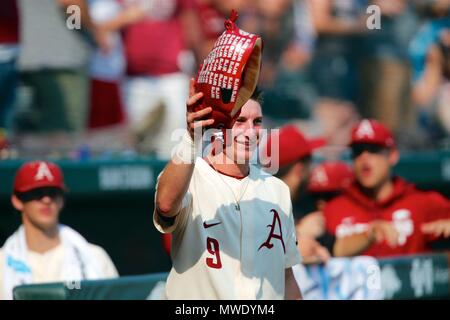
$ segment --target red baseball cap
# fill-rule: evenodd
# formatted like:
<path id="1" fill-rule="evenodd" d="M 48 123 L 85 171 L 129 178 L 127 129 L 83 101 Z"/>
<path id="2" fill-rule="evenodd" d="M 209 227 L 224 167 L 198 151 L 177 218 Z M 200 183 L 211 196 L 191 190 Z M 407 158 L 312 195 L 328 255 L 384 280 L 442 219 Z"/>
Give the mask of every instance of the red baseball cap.
<path id="1" fill-rule="evenodd" d="M 14 182 L 14 192 L 25 192 L 29 191 L 33 189 L 44 187 L 56 187 L 64 190 L 66 189 L 63 178 L 63 174 L 59 166 L 53 163 L 44 161 L 32 161 L 24 164 L 19 168 L 16 174 Z"/>
<path id="2" fill-rule="evenodd" d="M 350 145 L 357 144 L 373 144 L 382 146 L 388 148 L 395 146 L 394 138 L 390 130 L 386 127 L 377 121 L 372 119 L 363 119 L 352 129 L 351 140 Z"/>
<path id="3" fill-rule="evenodd" d="M 308 191 L 313 193 L 332 192 L 337 192 L 341 191 L 350 185 L 354 179 L 354 175 L 352 170 L 346 163 L 339 161 L 334 162 L 330 162 L 322 163 L 318 165 L 312 170 L 311 175 L 308 186 Z"/>
<path id="4" fill-rule="evenodd" d="M 272 150 L 272 140 L 278 137 L 279 149 L 279 168 L 293 163 L 296 161 L 312 155 L 312 152 L 316 149 L 326 145 L 325 139 L 319 138 L 310 140 L 306 139 L 301 130 L 294 125 L 287 125 L 278 129 L 278 132 L 272 133 L 268 138 L 266 148 L 266 153 L 270 158 Z"/>

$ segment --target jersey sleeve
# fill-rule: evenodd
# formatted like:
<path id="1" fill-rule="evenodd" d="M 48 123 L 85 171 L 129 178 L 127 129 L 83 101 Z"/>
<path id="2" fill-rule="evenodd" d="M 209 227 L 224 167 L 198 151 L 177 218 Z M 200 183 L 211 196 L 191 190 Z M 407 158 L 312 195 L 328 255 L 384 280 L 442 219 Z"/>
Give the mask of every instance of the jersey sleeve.
<path id="1" fill-rule="evenodd" d="M 289 196 L 287 200 L 289 208 L 289 212 L 287 229 L 286 245 L 285 264 L 285 268 L 289 268 L 300 263 L 301 263 L 301 258 L 297 244 L 297 240 L 296 231 L 293 215 L 292 204 L 289 193 L 288 191 L 288 196 Z"/>
<path id="2" fill-rule="evenodd" d="M 192 199 L 193 199 L 191 191 L 191 184 L 188 190 L 184 196 L 182 202 L 174 219 L 165 219 L 156 211 L 156 205 L 153 214 L 153 221 L 156 229 L 162 233 L 171 233 L 175 230 L 180 228 L 186 223 L 188 215 L 192 212 Z M 156 190 L 159 182 L 160 174 L 158 177 L 157 181 Z M 155 191 L 155 204 L 156 202 L 156 198 L 157 194 Z"/>

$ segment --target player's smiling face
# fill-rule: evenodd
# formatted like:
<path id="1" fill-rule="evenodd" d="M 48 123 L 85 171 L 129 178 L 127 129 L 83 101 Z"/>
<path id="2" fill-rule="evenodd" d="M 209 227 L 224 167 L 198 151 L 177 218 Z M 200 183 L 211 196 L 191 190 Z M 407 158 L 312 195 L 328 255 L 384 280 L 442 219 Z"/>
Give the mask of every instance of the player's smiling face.
<path id="1" fill-rule="evenodd" d="M 239 116 L 236 120 L 231 131 L 232 142 L 231 146 L 234 157 L 233 156 L 234 161 L 240 162 L 244 161 L 246 162 L 251 158 L 252 154 L 257 148 L 259 142 L 262 125 L 262 112 L 260 104 L 256 101 L 249 99 L 242 108 Z"/>

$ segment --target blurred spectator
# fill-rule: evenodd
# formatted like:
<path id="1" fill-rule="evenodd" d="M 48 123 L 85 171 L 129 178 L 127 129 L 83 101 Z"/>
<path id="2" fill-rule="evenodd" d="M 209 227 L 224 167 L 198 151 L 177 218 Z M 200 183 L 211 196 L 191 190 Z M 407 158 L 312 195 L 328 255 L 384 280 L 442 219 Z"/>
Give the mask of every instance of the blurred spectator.
<path id="1" fill-rule="evenodd" d="M 16 90 L 18 83 L 18 73 L 16 67 L 16 61 L 19 51 L 19 20 L 16 0 L 7 0 L 2 2 L 2 9 L 0 12 L 0 130 L 8 128 L 10 127 L 9 118 L 10 114 L 15 105 L 16 97 Z"/>
<path id="2" fill-rule="evenodd" d="M 362 56 L 362 35 L 367 31 L 365 11 L 367 7 L 367 1 L 363 0 L 348 0 L 344 1 L 334 0 L 309 0 L 309 6 L 311 13 L 314 28 L 317 34 L 314 56 L 311 65 L 311 76 L 320 96 L 350 101 L 356 103 L 358 99 L 359 85 L 359 80 L 357 71 L 358 61 L 360 61 Z"/>
<path id="3" fill-rule="evenodd" d="M 411 43 L 409 48 L 413 69 L 413 86 L 412 99 L 418 111 L 418 120 L 421 128 L 425 130 L 429 136 L 430 145 L 436 145 L 434 141 L 438 141 L 442 138 L 450 135 L 449 94 L 448 84 L 450 80 L 449 71 L 449 64 L 450 58 L 448 53 L 450 46 L 449 32 L 450 28 L 450 1 L 439 1 L 420 3 L 421 11 L 426 18 L 431 20 L 425 22 L 420 29 Z"/>
<path id="4" fill-rule="evenodd" d="M 274 1 L 256 0 L 252 11 L 244 13 L 243 23 L 245 29 L 262 36 L 264 42 L 263 59 L 263 66 L 260 77 L 260 86 L 264 88 L 265 94 L 265 115 L 273 119 L 300 118 L 308 118 L 316 97 L 315 91 L 308 78 L 307 67 L 310 61 L 315 37 L 307 1 L 278 0 Z"/>
<path id="5" fill-rule="evenodd" d="M 333 252 L 337 256 L 369 255 L 378 257 L 427 252 L 431 241 L 436 240 L 439 236 L 446 235 L 444 231 L 450 220 L 450 201 L 436 192 L 429 192 L 419 191 L 411 184 L 398 177 L 392 177 L 391 172 L 393 166 L 398 162 L 399 154 L 392 134 L 386 127 L 374 120 L 364 119 L 352 131 L 351 147 L 356 181 L 342 194 L 327 204 L 324 210 L 327 230 L 336 236 L 336 241 Z"/>
<path id="6" fill-rule="evenodd" d="M 362 116 L 373 118 L 387 125 L 396 135 L 413 130 L 415 121 L 410 99 L 410 65 L 408 61 L 408 45 L 416 31 L 418 24 L 418 20 L 411 3 L 406 0 L 371 0 L 369 4 L 378 6 L 381 12 L 380 29 L 367 30 L 364 39 L 364 58 L 361 62 L 362 84 L 362 96 L 360 102 Z"/>
<path id="7" fill-rule="evenodd" d="M 87 66 L 89 51 L 89 47 L 85 31 L 90 31 L 98 43 L 102 41 L 90 19 L 85 0 L 44 0 L 40 1 L 26 0 L 18 0 L 19 6 L 21 26 L 21 51 L 18 62 L 21 72 L 23 84 L 31 96 L 30 109 L 18 116 L 16 125 L 19 132 L 48 133 L 82 133 L 86 127 L 88 88 Z M 65 20 L 69 17 L 66 13 L 66 8 L 74 3 L 80 10 L 81 30 L 69 28 Z"/>
<path id="8" fill-rule="evenodd" d="M 352 127 L 358 122 L 359 118 L 356 108 L 352 102 L 343 100 L 328 98 L 322 98 L 315 104 L 312 121 L 315 126 L 316 133 L 324 137 L 327 141 L 329 145 L 340 146 L 347 146 Z"/>
<path id="9" fill-rule="evenodd" d="M 203 59 L 208 55 L 217 39 L 224 31 L 224 21 L 230 17 L 232 9 L 236 10 L 241 16 L 246 5 L 246 0 L 196 0 L 198 6 L 198 10 L 201 28 L 204 40 L 201 44 L 200 54 L 200 58 Z M 243 18 L 239 18 L 238 25 L 239 21 Z"/>
<path id="10" fill-rule="evenodd" d="M 16 232 L 7 239 L 4 245 L 0 250 L 0 299 L 12 299 L 12 289 L 18 285 L 47 282 L 72 281 L 118 277 L 117 270 L 108 255 L 101 247 L 88 243 L 79 233 L 67 226 L 59 224 L 59 216 L 64 204 L 64 196 L 65 188 L 61 169 L 53 163 L 39 161 L 27 162 L 17 171 L 11 200 L 12 204 L 17 211 L 21 212 L 22 224 Z"/>
<path id="11" fill-rule="evenodd" d="M 289 188 L 293 205 L 293 213 L 297 227 L 303 216 L 304 209 L 298 205 L 304 202 L 304 197 L 309 177 L 313 150 L 314 150 L 324 145 L 324 141 L 319 139 L 317 140 L 307 140 L 299 129 L 293 125 L 287 125 L 279 129 L 278 133 L 272 133 L 268 139 L 264 154 L 271 157 L 272 153 L 278 151 L 279 169 L 275 176 L 279 178 L 286 183 Z M 322 260 L 326 260 L 329 256 L 329 252 L 312 237 L 305 236 L 297 230 L 298 246 L 303 259 L 302 263 L 312 263 L 317 262 L 317 259 Z M 279 145 L 278 150 L 271 150 L 276 147 L 273 141 L 278 141 Z M 312 227 L 321 227 L 315 225 Z"/>
<path id="12" fill-rule="evenodd" d="M 107 37 L 108 45 L 107 51 L 99 48 L 93 52 L 90 63 L 90 105 L 88 127 L 92 129 L 106 127 L 119 124 L 124 121 L 124 114 L 120 83 L 125 71 L 125 60 L 120 34 L 116 32 L 110 32 Z M 101 24 L 106 23 L 116 17 L 120 11 L 120 7 L 117 2 L 109 0 L 89 0 L 89 12 L 94 23 L 101 27 Z"/>
<path id="13" fill-rule="evenodd" d="M 126 101 L 127 109 L 127 117 L 138 147 L 142 152 L 155 152 L 159 157 L 169 158 L 176 139 L 172 139 L 172 135 L 175 130 L 185 127 L 185 102 L 188 96 L 189 80 L 189 75 L 193 73 L 195 65 L 201 51 L 202 35 L 196 4 L 193 0 L 138 0 L 124 1 L 120 0 L 123 10 L 117 17 L 102 27 L 109 31 L 122 30 L 124 44 L 127 63 Z"/>

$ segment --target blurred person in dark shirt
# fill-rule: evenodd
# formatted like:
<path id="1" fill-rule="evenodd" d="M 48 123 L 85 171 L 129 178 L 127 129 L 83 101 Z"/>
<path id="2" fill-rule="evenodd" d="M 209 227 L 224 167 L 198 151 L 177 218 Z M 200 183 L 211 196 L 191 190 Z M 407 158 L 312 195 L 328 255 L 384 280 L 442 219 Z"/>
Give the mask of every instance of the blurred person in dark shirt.
<path id="1" fill-rule="evenodd" d="M 450 137 L 450 107 L 449 103 L 450 93 L 450 21 L 450 1 L 440 1 L 428 2 L 418 4 L 425 21 L 415 36 L 409 47 L 413 72 L 412 99 L 417 111 L 419 125 L 429 137 L 430 145 L 437 146 L 435 142 Z"/>
<path id="2" fill-rule="evenodd" d="M 308 2 L 310 10 L 314 29 L 317 35 L 311 67 L 311 75 L 318 91 L 318 95 L 338 99 L 350 101 L 356 104 L 359 97 L 359 78 L 357 70 L 358 64 L 362 56 L 362 51 L 361 51 L 363 36 L 367 31 L 366 22 L 366 9 L 369 1 L 361 0 L 342 1 L 336 0 L 311 0 Z"/>
<path id="3" fill-rule="evenodd" d="M 313 52 L 315 37 L 308 1 L 304 0 L 295 1 L 289 0 L 281 0 L 271 1 L 259 0 L 253 2 L 253 6 L 244 11 L 243 23 L 246 29 L 262 35 L 264 41 L 263 63 L 265 67 L 261 70 L 260 81 L 260 86 L 264 88 L 265 114 L 272 119 L 295 118 L 308 118 L 315 101 L 316 93 L 308 75 L 308 68 Z"/>
<path id="4" fill-rule="evenodd" d="M 368 29 L 364 37 L 363 45 L 364 57 L 361 62 L 362 93 L 359 105 L 363 117 L 373 118 L 387 125 L 399 139 L 406 134 L 409 138 L 415 131 L 414 114 L 410 98 L 410 67 L 408 56 L 408 46 L 418 27 L 418 20 L 413 4 L 405 0 L 371 0 L 368 5 L 376 5 L 380 10 L 380 27 L 370 30 Z M 398 140 L 399 145 L 408 144 L 407 139 Z"/>

